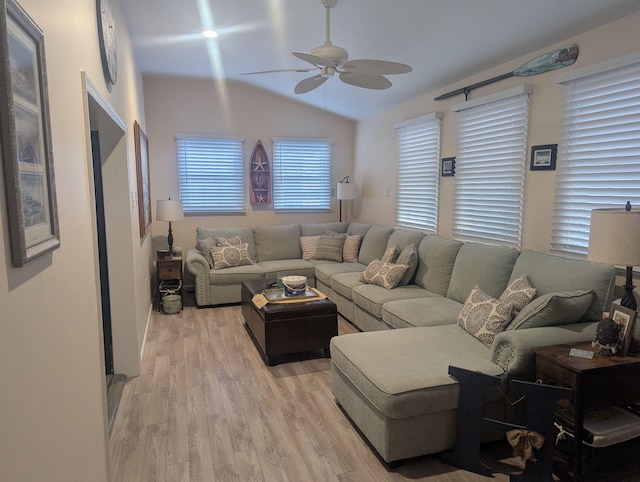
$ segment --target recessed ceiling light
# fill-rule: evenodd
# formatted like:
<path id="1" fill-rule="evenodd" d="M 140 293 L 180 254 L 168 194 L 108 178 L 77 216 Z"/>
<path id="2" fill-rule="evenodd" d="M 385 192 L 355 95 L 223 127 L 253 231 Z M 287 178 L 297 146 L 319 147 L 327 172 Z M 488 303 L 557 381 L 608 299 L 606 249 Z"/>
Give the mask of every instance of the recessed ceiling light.
<path id="1" fill-rule="evenodd" d="M 218 37 L 218 33 L 212 30 L 206 30 L 202 32 L 202 35 L 207 38 L 214 38 Z"/>

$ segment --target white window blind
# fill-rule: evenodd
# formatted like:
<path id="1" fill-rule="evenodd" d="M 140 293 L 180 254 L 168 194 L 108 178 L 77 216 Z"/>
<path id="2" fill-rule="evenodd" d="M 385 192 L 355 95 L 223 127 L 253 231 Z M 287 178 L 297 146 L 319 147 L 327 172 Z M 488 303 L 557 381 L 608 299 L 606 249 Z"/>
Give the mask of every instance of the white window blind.
<path id="1" fill-rule="evenodd" d="M 396 125 L 398 138 L 397 207 L 397 225 L 405 227 L 415 228 L 434 233 L 437 232 L 438 220 L 438 200 L 441 124 L 441 112 L 415 119 Z"/>
<path id="2" fill-rule="evenodd" d="M 462 104 L 459 110 L 458 156 L 456 162 L 456 192 L 454 210 L 453 234 L 457 239 L 501 244 L 520 248 L 521 242 L 525 169 L 527 157 L 527 133 L 530 89 L 524 85 L 513 95 L 495 96 L 485 103 L 478 99 L 470 109 Z"/>
<path id="3" fill-rule="evenodd" d="M 179 190 L 184 212 L 188 214 L 232 214 L 245 213 L 245 199 L 243 169 L 243 148 L 244 140 L 237 138 L 216 138 L 202 137 L 198 138 L 177 136 L 177 145 Z"/>
<path id="4" fill-rule="evenodd" d="M 325 211 L 330 211 L 331 205 L 331 141 L 327 139 L 295 139 L 273 138 L 273 192 L 274 208 L 276 212 Z"/>
<path id="5" fill-rule="evenodd" d="M 565 88 L 563 131 L 559 151 L 551 251 L 586 256 L 588 248 L 591 210 L 599 208 L 623 208 L 628 200 L 634 208 L 640 206 L 640 62 L 627 66 L 573 80 L 564 84 Z"/>

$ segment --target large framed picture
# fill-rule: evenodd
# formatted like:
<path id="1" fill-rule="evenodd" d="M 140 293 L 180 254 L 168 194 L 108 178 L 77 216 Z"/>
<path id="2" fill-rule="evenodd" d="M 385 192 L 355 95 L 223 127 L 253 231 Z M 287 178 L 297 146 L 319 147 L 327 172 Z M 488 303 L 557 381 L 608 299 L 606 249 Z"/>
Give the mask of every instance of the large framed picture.
<path id="1" fill-rule="evenodd" d="M 530 170 L 556 170 L 557 144 L 546 145 L 532 146 L 531 151 Z"/>
<path id="2" fill-rule="evenodd" d="M 0 74 L 0 135 L 5 178 L 12 259 L 13 266 L 20 267 L 60 246 L 58 221 L 46 75 L 46 68 L 43 33 L 22 8 L 13 0 L 0 0 L 0 57 L 3 65 Z"/>
<path id="3" fill-rule="evenodd" d="M 139 222 L 140 236 L 143 239 L 149 231 L 152 219 L 151 206 L 150 183 L 148 147 L 148 140 L 137 121 L 134 121 L 135 154 L 136 158 Z"/>
<path id="4" fill-rule="evenodd" d="M 617 304 L 612 304 L 610 311 L 610 317 L 614 322 L 618 324 L 620 328 L 617 349 L 618 353 L 622 356 L 626 356 L 628 351 L 633 334 L 637 312 L 635 311 Z"/>

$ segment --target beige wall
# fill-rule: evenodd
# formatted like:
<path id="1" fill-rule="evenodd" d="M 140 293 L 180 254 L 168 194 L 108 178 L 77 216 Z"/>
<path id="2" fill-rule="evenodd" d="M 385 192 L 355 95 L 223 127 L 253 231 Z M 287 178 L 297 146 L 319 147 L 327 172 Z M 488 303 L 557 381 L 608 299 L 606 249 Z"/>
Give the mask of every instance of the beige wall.
<path id="1" fill-rule="evenodd" d="M 580 68 L 637 51 L 640 46 L 640 14 L 635 14 L 615 22 L 502 65 L 425 95 L 359 123 L 356 146 L 356 181 L 361 185 L 362 199 L 358 204 L 358 221 L 391 225 L 396 221 L 395 208 L 396 169 L 397 165 L 395 123 L 437 111 L 444 112 L 442 128 L 441 157 L 457 156 L 457 116 L 451 109 L 453 105 L 464 102 L 463 95 L 437 102 L 433 98 L 444 93 L 512 71 L 527 60 L 573 42 L 577 43 L 580 50 L 579 57 L 574 65 L 563 69 L 531 77 L 515 77 L 472 91 L 470 100 L 526 83 L 535 86 L 531 97 L 528 139 L 528 154 L 532 145 L 559 143 L 562 111 L 562 87 L 555 82 L 558 73 Z M 523 248 L 549 252 L 555 181 L 555 171 L 528 171 L 529 153 L 527 159 L 523 239 Z M 452 238 L 452 220 L 456 177 L 441 178 L 439 202 L 439 234 Z M 389 185 L 392 194 L 384 198 L 384 189 Z"/>
<path id="2" fill-rule="evenodd" d="M 21 268 L 14 268 L 11 264 L 4 184 L 0 178 L 0 217 L 2 234 L 0 238 L 0 365 L 2 369 L 0 377 L 0 481 L 107 481 L 109 477 L 105 416 L 104 375 L 96 261 L 92 173 L 90 166 L 84 107 L 85 98 L 80 73 L 85 70 L 99 92 L 129 128 L 137 118 L 144 124 L 143 100 L 141 93 L 142 79 L 135 66 L 125 25 L 117 9 L 119 80 L 111 93 L 106 89 L 98 49 L 95 0 L 19 0 L 22 6 L 44 32 L 61 245 L 59 249 Z M 133 264 L 134 318 L 130 322 L 144 327 L 149 312 L 148 277 L 150 237 L 141 244 L 137 231 L 136 206 L 129 213 L 131 230 L 121 233 L 130 243 L 128 263 Z M 135 169 L 124 160 L 123 173 L 135 187 Z M 125 149 L 133 160 L 133 138 L 128 134 Z"/>
<path id="3" fill-rule="evenodd" d="M 261 140 L 271 160 L 273 137 L 315 137 L 332 139 L 332 178 L 334 184 L 345 176 L 353 174 L 353 147 L 355 140 L 355 122 L 271 93 L 240 83 L 230 82 L 224 87 L 211 80 L 178 78 L 161 76 L 144 76 L 144 83 L 146 114 L 148 129 L 153 201 L 166 198 L 178 199 L 177 164 L 175 134 L 238 136 L 245 138 L 244 151 L 247 176 L 249 158 L 257 140 Z M 195 246 L 196 226 L 249 226 L 292 223 L 338 221 L 338 204 L 334 197 L 333 212 L 306 214 L 275 214 L 272 207 L 252 206 L 249 201 L 249 184 L 246 178 L 246 216 L 204 216 L 188 217 L 183 221 L 173 223 L 174 245 L 186 248 Z M 166 247 L 168 223 L 155 221 L 155 213 L 152 228 L 155 247 Z M 224 115 L 224 103 L 229 106 L 229 116 Z M 225 102 L 221 101 L 221 92 L 226 92 Z"/>

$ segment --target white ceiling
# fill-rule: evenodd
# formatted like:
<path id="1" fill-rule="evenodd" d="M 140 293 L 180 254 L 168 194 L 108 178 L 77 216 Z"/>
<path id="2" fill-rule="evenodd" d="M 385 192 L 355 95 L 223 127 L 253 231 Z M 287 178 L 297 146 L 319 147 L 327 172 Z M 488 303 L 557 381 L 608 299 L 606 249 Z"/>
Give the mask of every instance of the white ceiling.
<path id="1" fill-rule="evenodd" d="M 274 69 L 303 68 L 311 66 L 290 54 L 294 50 L 307 52 L 325 41 L 325 11 L 319 0 L 120 0 L 131 34 L 139 66 L 146 73 L 233 79 L 275 92 L 353 119 L 363 119 L 394 105 L 446 86 L 476 73 L 540 49 L 640 10 L 640 0 L 342 0 L 331 10 L 331 42 L 348 50 L 350 59 L 367 58 L 395 61 L 412 65 L 413 73 L 389 76 L 394 85 L 389 89 L 381 91 L 364 89 L 345 84 L 335 76 L 310 93 L 297 95 L 292 92 L 298 81 L 316 74 L 291 72 L 244 76 L 240 73 Z M 199 33 L 212 22 L 220 35 L 216 40 L 206 40 Z"/>

